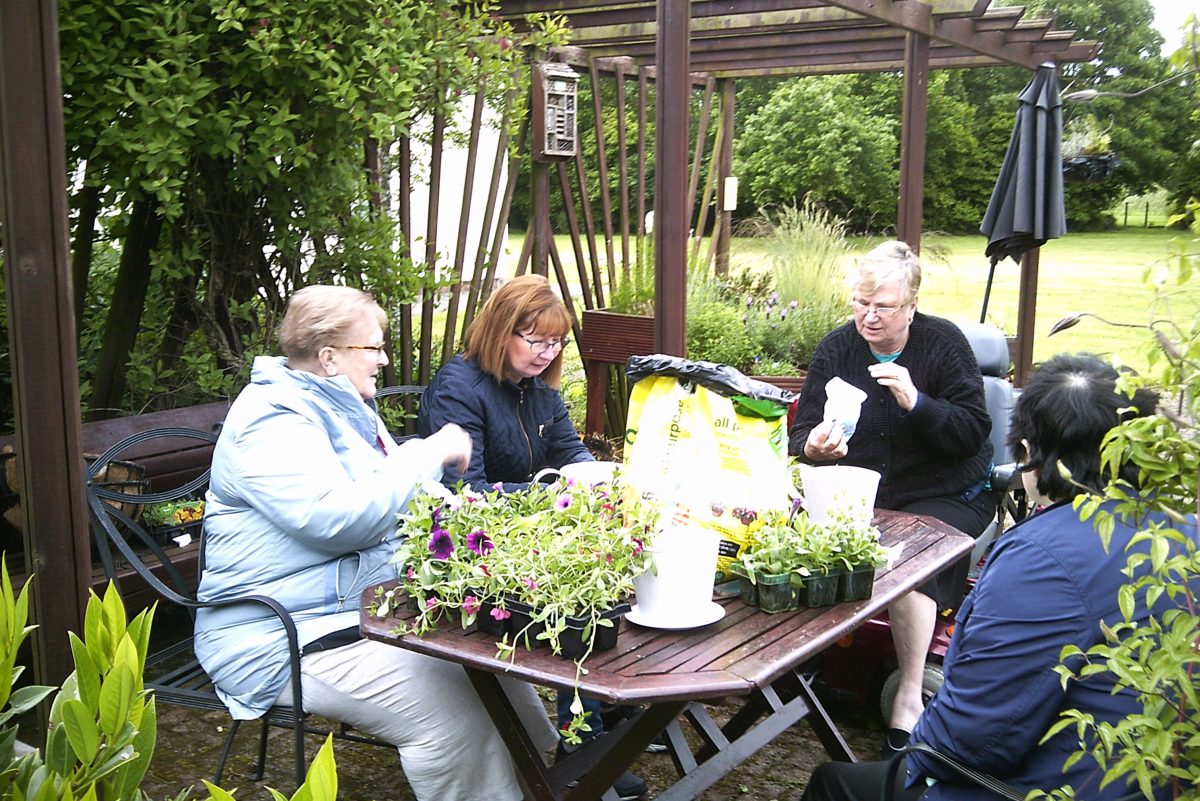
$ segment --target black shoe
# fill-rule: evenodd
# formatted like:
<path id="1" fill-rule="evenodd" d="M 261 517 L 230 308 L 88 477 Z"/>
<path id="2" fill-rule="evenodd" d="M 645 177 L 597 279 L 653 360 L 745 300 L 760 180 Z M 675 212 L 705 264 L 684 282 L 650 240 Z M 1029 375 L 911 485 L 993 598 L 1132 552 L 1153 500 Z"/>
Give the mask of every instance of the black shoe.
<path id="1" fill-rule="evenodd" d="M 910 733 L 901 729 L 891 728 L 887 731 L 881 750 L 880 759 L 884 761 L 889 760 L 901 752 L 901 750 L 908 744 Z"/>
<path id="2" fill-rule="evenodd" d="M 631 772 L 627 771 L 614 782 L 613 788 L 621 801 L 636 801 L 647 793 L 647 785 L 641 778 Z M 560 739 L 556 749 L 555 758 L 556 762 L 575 750 L 578 746 L 568 749 Z"/>
<path id="3" fill-rule="evenodd" d="M 647 785 L 641 778 L 631 772 L 626 772 L 614 782 L 613 788 L 622 801 L 636 801 L 646 794 L 647 790 Z"/>

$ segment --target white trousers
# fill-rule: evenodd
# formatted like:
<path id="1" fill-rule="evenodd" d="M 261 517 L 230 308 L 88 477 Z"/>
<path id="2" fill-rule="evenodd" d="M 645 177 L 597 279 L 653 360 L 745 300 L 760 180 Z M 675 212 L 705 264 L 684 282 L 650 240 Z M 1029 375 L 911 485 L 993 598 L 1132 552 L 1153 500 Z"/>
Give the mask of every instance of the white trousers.
<path id="1" fill-rule="evenodd" d="M 397 745 L 404 773 L 418 800 L 431 801 L 519 801 L 523 796 L 514 768 L 503 741 L 461 666 L 376 641 L 364 640 L 345 646 L 302 657 L 303 710 L 352 725 L 356 730 Z M 545 752 L 554 746 L 558 737 L 532 685 L 500 676 L 503 687 L 535 744 Z M 290 683 L 276 703 L 293 706 Z"/>

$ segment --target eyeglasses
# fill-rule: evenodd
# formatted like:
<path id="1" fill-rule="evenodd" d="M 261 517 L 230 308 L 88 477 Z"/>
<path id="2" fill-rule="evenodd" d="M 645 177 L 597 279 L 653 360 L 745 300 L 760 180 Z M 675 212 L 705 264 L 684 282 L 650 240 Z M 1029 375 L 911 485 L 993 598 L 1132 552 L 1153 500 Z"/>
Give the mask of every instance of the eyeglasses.
<path id="1" fill-rule="evenodd" d="M 374 351 L 377 355 L 383 352 L 386 346 L 385 343 L 377 346 L 371 345 L 349 345 L 333 346 L 342 349 L 350 349 L 368 351 Z"/>
<path id="2" fill-rule="evenodd" d="M 525 341 L 529 346 L 531 351 L 538 354 L 543 353 L 551 349 L 556 349 L 561 350 L 571 343 L 570 337 L 565 337 L 555 340 L 544 340 L 532 339 L 518 332 L 513 332 L 514 336 L 518 337 Z"/>
<path id="3" fill-rule="evenodd" d="M 850 304 L 855 314 L 862 314 L 867 317 L 872 313 L 876 314 L 879 318 L 889 318 L 893 316 L 902 309 L 906 308 L 912 304 L 907 303 L 900 306 L 884 306 L 866 303 L 856 299 L 852 299 Z"/>

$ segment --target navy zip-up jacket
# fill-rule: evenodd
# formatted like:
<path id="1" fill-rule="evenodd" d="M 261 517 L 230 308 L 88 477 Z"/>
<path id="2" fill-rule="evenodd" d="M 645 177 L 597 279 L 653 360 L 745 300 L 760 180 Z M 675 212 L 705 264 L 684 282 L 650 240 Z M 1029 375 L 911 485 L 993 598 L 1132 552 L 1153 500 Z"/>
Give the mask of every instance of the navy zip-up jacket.
<path id="1" fill-rule="evenodd" d="M 462 474 L 447 466 L 442 480 L 447 487 L 454 487 L 460 480 L 476 491 L 491 490 L 499 481 L 507 492 L 525 488 L 539 470 L 593 459 L 571 423 L 561 395 L 538 378 L 527 379 L 518 384 L 507 380 L 499 382 L 460 354 L 442 366 L 422 396 L 418 418 L 418 434 L 424 438 L 450 422 L 465 428 L 472 440 L 472 456 L 467 470 Z"/>

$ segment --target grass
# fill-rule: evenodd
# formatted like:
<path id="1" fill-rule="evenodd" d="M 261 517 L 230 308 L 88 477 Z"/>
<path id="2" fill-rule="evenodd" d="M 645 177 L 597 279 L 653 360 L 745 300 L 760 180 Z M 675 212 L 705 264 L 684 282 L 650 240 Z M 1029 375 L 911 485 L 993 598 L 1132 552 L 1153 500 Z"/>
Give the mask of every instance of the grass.
<path id="1" fill-rule="evenodd" d="M 1144 281 L 1145 272 L 1166 266 L 1167 261 L 1190 236 L 1182 232 L 1131 227 L 1110 232 L 1071 234 L 1046 244 L 1041 251 L 1035 322 L 1034 360 L 1042 361 L 1059 352 L 1084 350 L 1120 360 L 1135 367 L 1144 366 L 1144 351 L 1150 333 L 1143 328 L 1110 326 L 1087 318 L 1073 329 L 1048 337 L 1053 322 L 1070 313 L 1089 312 L 1125 326 L 1141 326 L 1158 317 L 1188 315 L 1200 305 L 1200 281 L 1160 300 Z M 983 236 L 939 236 L 926 234 L 921 243 L 925 267 L 920 298 L 920 310 L 957 321 L 978 320 L 989 268 Z M 997 265 L 987 316 L 988 321 L 1013 335 L 1017 324 L 1020 266 L 1009 259 Z M 769 261 L 763 239 L 735 238 L 730 252 L 733 269 L 765 269 Z M 556 240 L 569 275 L 576 276 L 569 240 L 564 235 Z M 861 253 L 881 241 L 878 237 L 853 239 L 854 253 Z M 521 233 L 512 235 L 513 253 L 520 252 Z"/>

